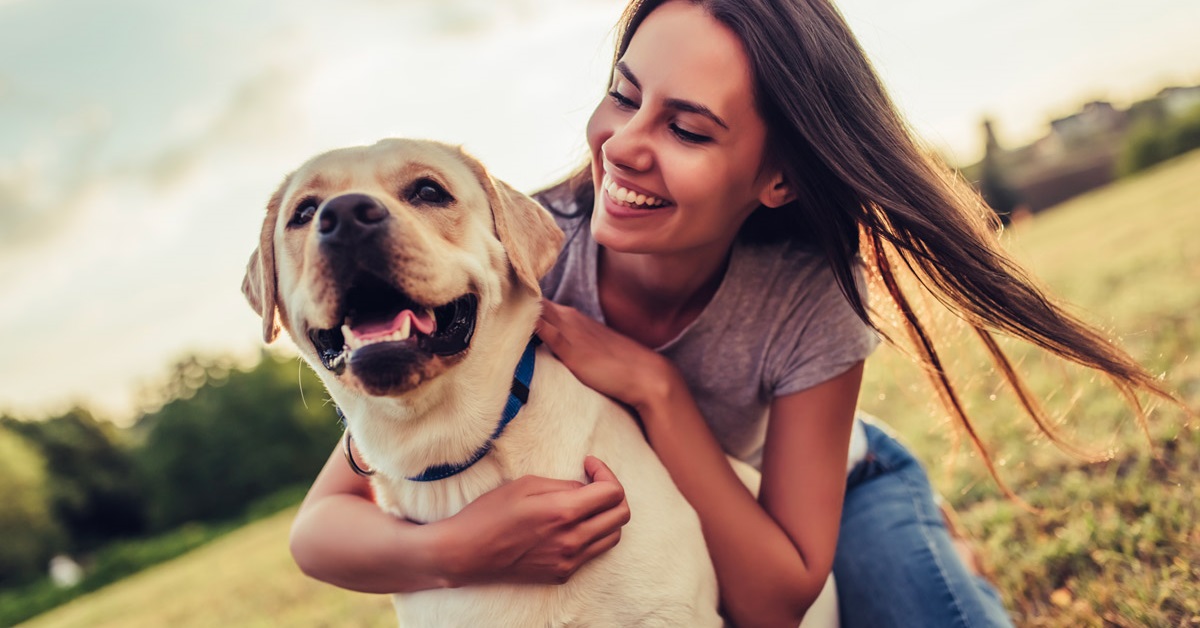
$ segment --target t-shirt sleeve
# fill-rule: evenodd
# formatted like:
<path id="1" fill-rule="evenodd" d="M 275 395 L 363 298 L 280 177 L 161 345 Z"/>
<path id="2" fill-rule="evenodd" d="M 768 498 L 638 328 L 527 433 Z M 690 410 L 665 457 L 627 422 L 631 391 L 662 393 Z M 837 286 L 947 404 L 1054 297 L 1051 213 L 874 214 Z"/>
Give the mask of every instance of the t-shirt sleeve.
<path id="1" fill-rule="evenodd" d="M 547 273 L 540 278 L 540 285 L 543 295 L 552 300 L 556 297 L 566 274 L 567 257 L 566 252 L 571 244 L 571 238 L 575 236 L 581 220 L 570 213 L 574 210 L 574 203 L 546 192 L 533 197 L 551 213 L 557 225 L 564 233 L 563 249 L 555 263 Z"/>
<path id="2" fill-rule="evenodd" d="M 877 333 L 860 319 L 840 289 L 831 269 L 824 267 L 812 274 L 797 293 L 789 313 L 778 329 L 773 349 L 768 355 L 767 372 L 769 376 L 771 397 L 776 397 L 800 392 L 832 379 L 867 357 L 879 343 Z M 865 283 L 861 266 L 854 268 L 859 292 L 866 302 Z"/>

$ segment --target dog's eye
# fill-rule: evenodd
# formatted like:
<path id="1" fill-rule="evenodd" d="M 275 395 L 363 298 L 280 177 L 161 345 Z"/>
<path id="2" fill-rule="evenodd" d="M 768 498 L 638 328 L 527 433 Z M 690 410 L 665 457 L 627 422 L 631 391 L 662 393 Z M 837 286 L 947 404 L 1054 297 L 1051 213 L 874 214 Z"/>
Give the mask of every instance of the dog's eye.
<path id="1" fill-rule="evenodd" d="M 298 204 L 289 223 L 289 226 L 301 226 L 311 221 L 315 216 L 320 203 L 318 199 L 310 197 L 305 199 Z"/>
<path id="2" fill-rule="evenodd" d="M 409 198 L 409 202 L 420 204 L 428 204 L 445 205 L 453 200 L 449 193 L 440 185 L 431 179 L 420 179 L 413 184 Z"/>

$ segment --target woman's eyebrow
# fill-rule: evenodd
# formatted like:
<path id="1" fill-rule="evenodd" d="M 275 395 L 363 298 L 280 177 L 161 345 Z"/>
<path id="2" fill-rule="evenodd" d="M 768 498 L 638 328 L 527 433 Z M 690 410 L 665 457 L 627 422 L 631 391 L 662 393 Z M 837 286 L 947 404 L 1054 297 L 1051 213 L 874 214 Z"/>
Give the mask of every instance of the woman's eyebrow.
<path id="1" fill-rule="evenodd" d="M 718 116 L 707 107 L 698 103 L 682 99 L 671 98 L 664 101 L 664 105 L 669 108 L 681 111 L 698 114 L 708 118 L 721 127 L 728 130 L 729 126 Z M 642 86 L 628 66 L 623 62 L 617 62 L 616 68 L 636 89 L 641 90 Z"/>

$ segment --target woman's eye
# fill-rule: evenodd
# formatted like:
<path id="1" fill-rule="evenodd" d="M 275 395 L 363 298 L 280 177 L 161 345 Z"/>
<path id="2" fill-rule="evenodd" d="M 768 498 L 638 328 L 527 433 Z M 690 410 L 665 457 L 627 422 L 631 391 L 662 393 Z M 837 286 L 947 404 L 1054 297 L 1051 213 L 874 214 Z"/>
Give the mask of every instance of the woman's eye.
<path id="1" fill-rule="evenodd" d="M 609 92 L 609 96 L 611 97 L 618 107 L 629 109 L 636 109 L 638 104 L 631 99 L 623 95 L 615 89 Z"/>
<path id="2" fill-rule="evenodd" d="M 437 183 L 428 179 L 422 179 L 415 183 L 409 196 L 409 200 L 414 203 L 443 205 L 453 200 L 449 193 Z"/>
<path id="3" fill-rule="evenodd" d="M 673 133 L 682 140 L 686 142 L 700 144 L 710 142 L 713 138 L 703 135 L 694 133 L 687 131 L 675 124 L 671 124 L 670 127 Z"/>
<path id="4" fill-rule="evenodd" d="M 320 203 L 316 198 L 306 198 L 297 206 L 289 223 L 289 226 L 301 226 L 311 221 L 315 216 Z"/>

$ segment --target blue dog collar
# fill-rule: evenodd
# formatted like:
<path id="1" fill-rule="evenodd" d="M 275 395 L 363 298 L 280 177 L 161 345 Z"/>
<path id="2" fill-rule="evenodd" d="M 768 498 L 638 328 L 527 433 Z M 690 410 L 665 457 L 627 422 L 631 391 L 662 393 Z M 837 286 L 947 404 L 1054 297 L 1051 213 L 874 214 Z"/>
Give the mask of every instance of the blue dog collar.
<path id="1" fill-rule="evenodd" d="M 468 460 L 457 464 L 443 464 L 430 466 L 421 473 L 405 479 L 420 482 L 431 482 L 451 477 L 468 469 L 490 452 L 493 442 L 502 435 L 507 426 L 517 415 L 528 400 L 529 388 L 534 373 L 535 357 L 535 349 L 542 342 L 535 335 L 527 345 L 515 370 L 509 394 L 499 424 L 490 437 Z M 369 475 L 374 472 L 362 472 L 350 453 L 347 439 L 347 457 L 352 468 L 361 475 Z M 335 407 L 344 429 L 346 425 L 345 416 L 340 409 Z"/>

